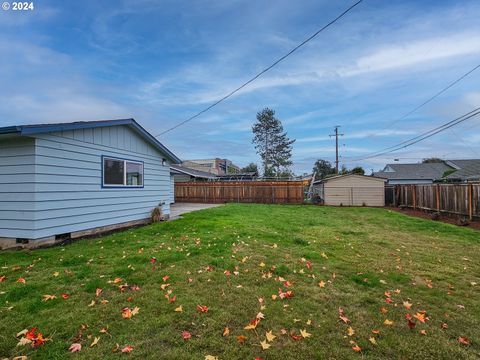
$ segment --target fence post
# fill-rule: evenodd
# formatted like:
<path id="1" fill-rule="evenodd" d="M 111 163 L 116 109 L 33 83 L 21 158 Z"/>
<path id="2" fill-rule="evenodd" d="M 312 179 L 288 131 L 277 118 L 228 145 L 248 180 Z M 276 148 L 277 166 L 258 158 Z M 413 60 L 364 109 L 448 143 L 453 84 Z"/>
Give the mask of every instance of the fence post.
<path id="1" fill-rule="evenodd" d="M 413 185 L 413 190 L 412 188 L 413 194 L 412 192 L 413 198 L 413 209 L 416 210 L 416 185 Z"/>
<path id="2" fill-rule="evenodd" d="M 437 212 L 440 212 L 440 184 L 436 184 L 436 204 Z"/>
<path id="3" fill-rule="evenodd" d="M 472 220 L 473 218 L 473 186 L 472 184 L 468 184 L 468 201 L 469 215 L 469 219 Z"/>

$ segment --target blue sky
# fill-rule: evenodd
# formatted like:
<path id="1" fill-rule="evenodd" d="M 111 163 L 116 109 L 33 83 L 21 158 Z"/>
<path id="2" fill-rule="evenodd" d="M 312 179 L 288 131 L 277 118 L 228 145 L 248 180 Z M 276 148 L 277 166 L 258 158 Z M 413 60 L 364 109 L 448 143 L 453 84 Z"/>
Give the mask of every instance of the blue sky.
<path id="1" fill-rule="evenodd" d="M 354 1 L 239 1 L 235 0 L 175 1 L 126 0 L 106 1 L 41 1 L 34 1 L 35 10 L 30 12 L 0 11 L 0 126 L 18 124 L 134 117 L 153 135 L 194 114 L 247 80 L 347 8 Z M 353 163 L 348 157 L 361 156 L 394 144 L 452 119 L 480 105 L 480 69 L 435 100 L 407 118 L 392 125 L 393 121 L 475 66 L 480 63 L 480 3 L 476 1 L 400 1 L 366 0 L 344 18 L 250 86 L 194 121 L 164 136 L 159 139 L 182 158 L 226 157 L 241 165 L 259 161 L 251 142 L 251 128 L 257 111 L 267 106 L 275 109 L 290 137 L 297 139 L 293 149 L 294 170 L 298 173 L 310 171 L 316 158 L 334 160 L 334 141 L 328 137 L 335 125 L 342 125 L 341 149 L 342 161 L 349 167 L 361 165 L 368 169 L 378 169 L 397 158 L 404 162 L 415 162 L 430 156 L 453 158 L 480 158 L 480 119 L 476 118 L 405 150 L 378 158 Z"/>

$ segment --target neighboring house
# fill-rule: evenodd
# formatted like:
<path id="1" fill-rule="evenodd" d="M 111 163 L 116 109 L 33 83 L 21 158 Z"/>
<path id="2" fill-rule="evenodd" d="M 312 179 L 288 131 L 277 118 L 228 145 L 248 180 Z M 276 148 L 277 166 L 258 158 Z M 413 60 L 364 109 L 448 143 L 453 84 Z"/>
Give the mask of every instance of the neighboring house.
<path id="1" fill-rule="evenodd" d="M 471 159 L 467 160 L 446 160 L 445 163 L 454 169 L 447 171 L 446 175 L 443 179 L 449 182 L 476 182 L 480 181 L 480 159 Z"/>
<path id="2" fill-rule="evenodd" d="M 170 165 L 182 161 L 132 119 L 2 127 L 0 133 L 0 247 L 14 246 L 20 244 L 33 247 L 45 243 L 53 243 L 58 240 L 83 236 L 102 230 L 107 230 L 148 222 L 152 209 L 160 206 L 163 214 L 168 215 L 173 197 L 170 181 Z"/>
<path id="3" fill-rule="evenodd" d="M 429 184 L 441 180 L 446 172 L 452 170 L 452 167 L 442 162 L 440 163 L 428 163 L 406 164 L 387 164 L 383 170 L 379 172 L 374 172 L 374 176 L 387 179 L 389 185 L 402 184 Z"/>
<path id="4" fill-rule="evenodd" d="M 376 172 L 372 175 L 387 179 L 389 185 L 402 184 L 430 184 L 436 182 L 467 182 L 480 180 L 480 159 L 471 159 L 467 160 L 446 160 L 436 163 L 396 164 L 387 164 L 381 172 Z"/>
<path id="5" fill-rule="evenodd" d="M 313 193 L 320 197 L 320 198 L 325 205 L 344 206 L 385 206 L 385 179 L 375 177 L 356 174 L 348 174 L 329 177 L 314 182 Z"/>
<path id="6" fill-rule="evenodd" d="M 185 167 L 200 171 L 207 172 L 216 175 L 224 175 L 228 174 L 237 173 L 240 171 L 240 168 L 232 163 L 232 161 L 225 159 L 216 158 L 214 159 L 207 159 L 189 160 L 185 160 L 181 165 Z"/>
<path id="7" fill-rule="evenodd" d="M 201 181 L 205 181 L 217 179 L 215 175 L 211 173 L 197 170 L 189 168 L 179 165 L 171 165 L 170 169 L 170 173 L 174 180 L 174 182 L 180 182 Z"/>

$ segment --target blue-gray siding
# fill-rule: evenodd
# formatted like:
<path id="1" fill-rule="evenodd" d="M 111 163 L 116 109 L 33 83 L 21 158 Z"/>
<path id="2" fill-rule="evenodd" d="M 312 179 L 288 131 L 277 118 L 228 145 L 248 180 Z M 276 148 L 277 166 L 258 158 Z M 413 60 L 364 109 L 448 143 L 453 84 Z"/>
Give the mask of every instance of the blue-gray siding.
<path id="1" fill-rule="evenodd" d="M 9 182 L 9 191 L 16 200 L 10 202 L 6 211 L 0 211 L 0 236 L 39 238 L 137 220 L 149 218 L 151 210 L 160 203 L 164 202 L 162 209 L 164 213 L 169 214 L 171 193 L 169 163 L 162 166 L 162 160 L 165 156 L 127 126 L 118 126 L 92 129 L 85 129 L 36 135 L 27 157 L 34 167 L 34 177 L 30 168 L 17 169 L 26 173 L 14 172 L 0 175 L 0 181 Z M 144 162 L 144 188 L 101 188 L 102 155 L 135 160 Z M 17 207 L 25 217 L 34 221 L 34 234 L 25 232 L 26 228 L 23 220 L 19 222 L 17 212 L 7 213 Z M 15 236 L 6 235 L 4 224 L 14 224 L 18 231 Z"/>

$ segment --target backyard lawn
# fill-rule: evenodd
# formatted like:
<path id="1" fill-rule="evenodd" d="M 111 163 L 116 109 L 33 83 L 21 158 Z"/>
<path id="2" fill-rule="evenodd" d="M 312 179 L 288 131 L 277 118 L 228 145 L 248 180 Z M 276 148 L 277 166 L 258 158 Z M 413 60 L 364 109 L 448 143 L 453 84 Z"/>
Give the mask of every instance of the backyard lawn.
<path id="1" fill-rule="evenodd" d="M 479 359 L 480 353 L 480 232 L 447 224 L 410 217 L 384 209 L 301 206 L 247 205 L 225 206 L 188 214 L 181 220 L 147 226 L 99 238 L 84 240 L 69 245 L 31 251 L 0 252 L 0 359 L 24 355 L 31 359 L 97 358 L 230 359 Z"/>

